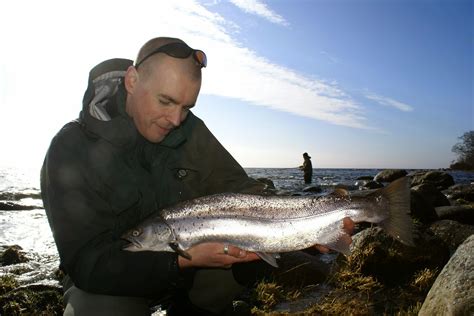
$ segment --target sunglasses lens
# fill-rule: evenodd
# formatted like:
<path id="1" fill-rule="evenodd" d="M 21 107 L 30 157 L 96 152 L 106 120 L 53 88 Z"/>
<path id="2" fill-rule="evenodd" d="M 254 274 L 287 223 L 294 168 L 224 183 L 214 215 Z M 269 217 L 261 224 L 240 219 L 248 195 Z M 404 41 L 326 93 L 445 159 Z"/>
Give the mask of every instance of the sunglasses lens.
<path id="1" fill-rule="evenodd" d="M 201 66 L 202 67 L 206 67 L 207 65 L 207 58 L 204 52 L 200 50 L 196 50 L 195 52 L 194 50 L 194 56 L 196 60 Z"/>
<path id="2" fill-rule="evenodd" d="M 190 47 L 185 44 L 181 43 L 173 43 L 166 45 L 161 48 L 162 51 L 172 57 L 179 58 L 186 58 L 190 56 L 193 51 Z"/>

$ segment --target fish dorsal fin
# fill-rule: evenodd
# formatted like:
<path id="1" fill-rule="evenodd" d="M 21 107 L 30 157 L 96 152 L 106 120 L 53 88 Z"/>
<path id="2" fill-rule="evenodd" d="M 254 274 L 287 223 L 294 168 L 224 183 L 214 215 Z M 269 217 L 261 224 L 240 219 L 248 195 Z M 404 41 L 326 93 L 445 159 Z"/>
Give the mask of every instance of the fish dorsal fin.
<path id="1" fill-rule="evenodd" d="M 330 193 L 331 196 L 341 197 L 346 196 L 350 195 L 349 194 L 349 193 L 346 189 L 342 188 L 335 188 L 333 192 Z"/>
<path id="2" fill-rule="evenodd" d="M 278 268 L 278 265 L 276 261 L 276 258 L 280 258 L 280 256 L 279 254 L 275 254 L 262 252 L 256 252 L 256 253 L 260 258 L 268 263 L 274 267 Z"/>

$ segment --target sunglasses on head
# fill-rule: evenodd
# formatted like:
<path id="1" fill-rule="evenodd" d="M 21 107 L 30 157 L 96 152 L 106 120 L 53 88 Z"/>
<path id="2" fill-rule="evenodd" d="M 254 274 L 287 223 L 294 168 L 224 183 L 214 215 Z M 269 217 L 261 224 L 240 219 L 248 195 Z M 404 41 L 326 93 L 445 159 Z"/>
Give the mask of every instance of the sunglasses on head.
<path id="1" fill-rule="evenodd" d="M 137 68 L 147 59 L 153 55 L 159 53 L 164 53 L 169 56 L 176 58 L 184 59 L 189 57 L 192 53 L 193 58 L 199 65 L 202 68 L 207 66 L 207 58 L 204 52 L 200 50 L 196 50 L 188 46 L 187 44 L 179 42 L 173 42 L 175 43 L 170 43 L 159 47 L 148 54 L 144 57 L 137 64 L 136 62 L 135 68 Z"/>

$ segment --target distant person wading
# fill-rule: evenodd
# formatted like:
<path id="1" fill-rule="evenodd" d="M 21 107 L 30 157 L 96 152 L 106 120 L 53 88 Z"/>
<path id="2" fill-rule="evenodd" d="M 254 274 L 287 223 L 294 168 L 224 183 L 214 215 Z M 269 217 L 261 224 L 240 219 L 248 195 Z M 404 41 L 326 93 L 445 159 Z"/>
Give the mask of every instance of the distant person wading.
<path id="1" fill-rule="evenodd" d="M 306 151 L 303 155 L 304 160 L 303 165 L 299 167 L 299 169 L 304 171 L 304 181 L 306 184 L 310 184 L 312 181 L 312 165 L 311 158 Z"/>

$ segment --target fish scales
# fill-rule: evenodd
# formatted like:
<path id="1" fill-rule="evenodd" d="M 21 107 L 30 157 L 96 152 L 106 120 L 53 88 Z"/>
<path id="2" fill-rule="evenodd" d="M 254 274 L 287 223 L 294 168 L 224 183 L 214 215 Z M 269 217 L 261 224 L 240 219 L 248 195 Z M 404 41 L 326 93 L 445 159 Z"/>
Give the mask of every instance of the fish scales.
<path id="1" fill-rule="evenodd" d="M 405 177 L 395 181 L 388 186 L 364 196 L 351 196 L 340 191 L 323 197 L 294 196 L 261 196 L 244 194 L 226 193 L 203 197 L 181 203 L 163 210 L 157 215 L 153 216 L 125 234 L 123 238 L 131 242 L 124 249 L 130 251 L 177 251 L 181 255 L 187 255 L 186 250 L 197 244 L 205 242 L 219 242 L 231 244 L 246 250 L 261 253 L 271 253 L 292 251 L 306 248 L 316 244 L 321 244 L 335 250 L 347 253 L 349 249 L 347 242 L 347 235 L 343 228 L 343 222 L 346 217 L 355 222 L 369 222 L 378 224 L 396 239 L 408 245 L 413 245 L 412 228 L 412 220 L 408 214 L 410 210 L 410 195 L 409 178 Z"/>

